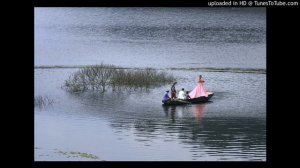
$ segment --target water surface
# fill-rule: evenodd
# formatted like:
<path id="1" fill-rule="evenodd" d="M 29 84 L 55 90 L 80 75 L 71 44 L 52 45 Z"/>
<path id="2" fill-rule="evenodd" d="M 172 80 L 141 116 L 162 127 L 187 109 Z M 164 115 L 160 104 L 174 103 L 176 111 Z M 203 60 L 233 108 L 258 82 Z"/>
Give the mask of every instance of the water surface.
<path id="1" fill-rule="evenodd" d="M 224 68 L 266 68 L 266 46 L 265 42 L 266 34 L 266 13 L 265 8 L 35 8 L 35 65 L 91 65 L 103 62 L 128 67 L 152 67 L 156 68 L 175 67 L 194 67 L 201 68 L 205 67 Z"/>
<path id="2" fill-rule="evenodd" d="M 207 72 L 202 74 L 206 77 L 207 89 L 215 91 L 215 95 L 210 102 L 205 104 L 170 107 L 162 107 L 160 100 L 161 95 L 168 86 L 142 91 L 108 92 L 103 94 L 92 92 L 80 94 L 71 94 L 60 88 L 64 80 L 74 69 L 35 69 L 35 95 L 46 95 L 55 100 L 54 105 L 41 108 L 35 107 L 35 146 L 42 149 L 35 149 L 35 160 L 75 160 L 79 158 L 68 158 L 57 154 L 55 149 L 65 151 L 77 151 L 90 153 L 96 155 L 102 160 L 265 160 L 266 156 L 265 89 L 265 74 L 244 74 Z M 178 87 L 194 88 L 194 77 L 198 72 L 173 72 L 178 78 Z M 259 93 L 256 97 L 252 96 L 254 92 Z M 185 78 L 184 74 L 189 74 L 190 78 Z"/>
<path id="3" fill-rule="evenodd" d="M 266 161 L 266 37 L 266 24 L 265 8 L 35 8 L 35 56 L 35 66 L 64 66 L 93 65 L 101 63 L 110 64 L 127 68 L 140 68 L 151 67 L 173 74 L 177 80 L 176 88 L 190 90 L 196 86 L 196 78 L 199 74 L 203 75 L 206 89 L 215 93 L 210 102 L 204 104 L 169 107 L 162 107 L 161 98 L 165 90 L 170 89 L 170 84 L 147 90 L 137 90 L 114 92 L 109 90 L 103 94 L 96 92 L 87 92 L 80 94 L 69 93 L 62 89 L 64 81 L 79 68 L 35 68 L 34 75 L 34 96 L 46 96 L 55 101 L 52 105 L 41 107 L 35 107 L 34 114 L 34 153 L 36 161 L 53 160 L 99 160 L 120 161 L 143 160 L 154 161 L 158 160 L 177 161 Z M 97 159 L 83 155 L 70 154 L 79 152 L 97 156 Z"/>

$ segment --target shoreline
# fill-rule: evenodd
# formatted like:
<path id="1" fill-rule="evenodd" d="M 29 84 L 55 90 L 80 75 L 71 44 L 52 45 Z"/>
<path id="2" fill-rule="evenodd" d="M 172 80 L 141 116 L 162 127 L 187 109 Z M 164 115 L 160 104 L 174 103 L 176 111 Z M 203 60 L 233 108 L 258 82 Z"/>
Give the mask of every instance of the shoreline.
<path id="1" fill-rule="evenodd" d="M 157 70 L 173 70 L 192 71 L 211 72 L 220 72 L 239 73 L 247 73 L 262 74 L 266 74 L 266 69 L 262 69 L 246 68 L 211 68 L 208 67 L 204 68 L 152 68 L 150 69 Z M 72 69 L 84 68 L 86 67 L 95 66 L 93 65 L 43 65 L 39 66 L 34 66 L 34 69 L 67 69 L 65 68 Z M 131 67 L 133 68 L 125 67 L 118 67 L 115 69 L 126 69 L 141 70 L 146 68 L 141 68 Z"/>

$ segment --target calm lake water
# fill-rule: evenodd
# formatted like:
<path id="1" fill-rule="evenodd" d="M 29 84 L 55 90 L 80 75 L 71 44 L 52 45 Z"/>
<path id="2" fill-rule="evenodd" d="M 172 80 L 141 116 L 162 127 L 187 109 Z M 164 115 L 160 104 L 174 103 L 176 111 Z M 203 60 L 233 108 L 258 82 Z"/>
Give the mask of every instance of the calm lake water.
<path id="1" fill-rule="evenodd" d="M 35 8 L 35 65 L 83 65 L 101 63 L 108 63 L 128 67 L 152 67 L 156 68 L 169 67 L 176 67 L 251 68 L 266 68 L 266 46 L 265 42 L 266 34 L 266 13 L 265 8 L 147 8 Z"/>
<path id="2" fill-rule="evenodd" d="M 248 73 L 246 69 L 266 69 L 266 56 L 265 27 L 266 17 L 264 8 L 150 8 L 35 8 L 35 66 L 49 65 L 93 65 L 101 62 L 131 68 L 136 67 L 140 68 L 151 67 L 160 69 L 174 75 L 178 82 L 177 89 L 184 88 L 191 91 L 196 85 L 196 78 L 200 73 L 204 76 L 206 89 L 215 93 L 210 103 L 164 108 L 161 103 L 161 97 L 166 89 L 170 89 L 170 84 L 148 90 L 113 92 L 109 90 L 107 93 L 88 92 L 80 94 L 69 93 L 61 88 L 65 80 L 78 68 L 56 68 L 44 69 L 36 68 L 34 75 L 34 85 L 35 96 L 44 96 L 54 100 L 52 105 L 41 107 L 36 106 L 34 113 L 34 147 L 35 161 L 54 160 L 97 160 L 120 161 L 143 160 L 194 161 L 250 161 L 255 160 L 266 161 L 266 73 Z M 233 68 L 242 69 L 242 73 L 232 72 L 206 72 L 189 68 Z M 93 158 L 74 154 L 77 152 L 91 154 L 99 158 Z"/>

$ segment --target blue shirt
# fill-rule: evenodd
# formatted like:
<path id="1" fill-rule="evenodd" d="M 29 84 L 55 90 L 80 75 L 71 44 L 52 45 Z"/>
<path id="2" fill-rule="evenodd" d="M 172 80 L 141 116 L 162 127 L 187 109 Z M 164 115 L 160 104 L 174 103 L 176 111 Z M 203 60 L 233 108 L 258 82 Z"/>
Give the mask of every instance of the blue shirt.
<path id="1" fill-rule="evenodd" d="M 170 98 L 167 92 L 166 92 L 163 97 L 162 100 L 162 101 L 166 101 L 170 99 Z"/>

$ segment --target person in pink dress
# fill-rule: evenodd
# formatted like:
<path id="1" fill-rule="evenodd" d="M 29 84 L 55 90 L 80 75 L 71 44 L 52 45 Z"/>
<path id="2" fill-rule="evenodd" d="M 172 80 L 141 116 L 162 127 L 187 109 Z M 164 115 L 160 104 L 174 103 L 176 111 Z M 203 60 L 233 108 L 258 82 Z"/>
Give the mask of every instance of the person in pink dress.
<path id="1" fill-rule="evenodd" d="M 203 96 L 208 97 L 207 91 L 206 90 L 203 85 L 204 81 L 201 74 L 200 76 L 199 74 L 198 82 L 197 86 L 189 93 L 189 95 L 191 99 Z"/>

